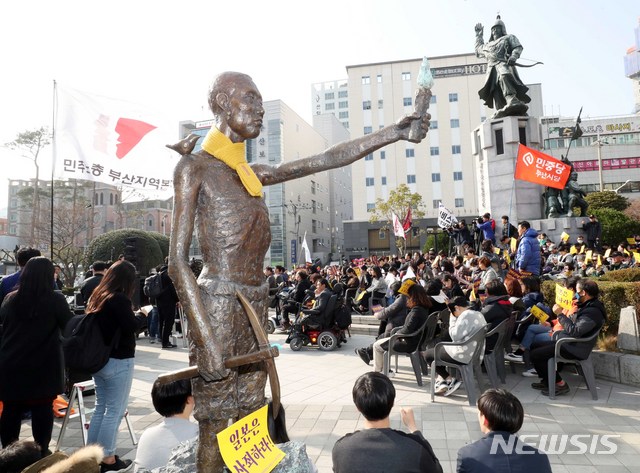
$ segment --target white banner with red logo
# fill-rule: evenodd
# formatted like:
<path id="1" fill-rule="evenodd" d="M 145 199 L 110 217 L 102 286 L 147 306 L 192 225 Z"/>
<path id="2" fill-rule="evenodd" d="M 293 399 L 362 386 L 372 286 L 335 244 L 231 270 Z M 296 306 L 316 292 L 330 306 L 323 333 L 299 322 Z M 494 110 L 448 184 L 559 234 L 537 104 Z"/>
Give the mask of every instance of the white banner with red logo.
<path id="1" fill-rule="evenodd" d="M 56 112 L 54 146 L 54 177 L 62 179 L 68 178 L 83 179 L 121 186 L 157 191 L 172 191 L 173 170 L 180 157 L 164 145 L 176 142 L 176 124 L 158 114 L 134 103 L 87 93 L 56 85 Z"/>
<path id="2" fill-rule="evenodd" d="M 541 152 L 532 149 L 520 144 L 516 164 L 514 179 L 519 179 L 549 187 L 560 189 L 564 189 L 572 168 L 563 162 Z"/>
<path id="3" fill-rule="evenodd" d="M 406 239 L 405 232 L 403 228 L 403 226 L 398 217 L 394 212 L 392 215 L 393 222 L 394 234 L 396 237 Z"/>

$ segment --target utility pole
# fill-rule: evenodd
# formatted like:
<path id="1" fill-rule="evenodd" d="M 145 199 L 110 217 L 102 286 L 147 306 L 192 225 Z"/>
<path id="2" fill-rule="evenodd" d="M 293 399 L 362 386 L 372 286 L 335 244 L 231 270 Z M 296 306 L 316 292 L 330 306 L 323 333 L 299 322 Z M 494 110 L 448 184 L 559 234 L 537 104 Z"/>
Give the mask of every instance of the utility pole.
<path id="1" fill-rule="evenodd" d="M 592 143 L 592 146 L 597 146 L 598 169 L 599 183 L 599 190 L 600 192 L 604 191 L 603 172 L 602 166 L 602 162 L 601 149 L 603 145 L 608 145 L 609 143 L 601 139 L 599 133 L 597 136 L 597 140 Z"/>

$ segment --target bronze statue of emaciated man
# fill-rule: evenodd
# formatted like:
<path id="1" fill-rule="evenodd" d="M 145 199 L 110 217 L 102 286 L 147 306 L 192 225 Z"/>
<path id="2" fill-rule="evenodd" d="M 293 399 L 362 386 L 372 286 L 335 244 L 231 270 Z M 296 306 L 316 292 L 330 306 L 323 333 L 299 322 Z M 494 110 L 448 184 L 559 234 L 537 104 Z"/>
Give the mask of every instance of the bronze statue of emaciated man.
<path id="1" fill-rule="evenodd" d="M 190 364 L 197 366 L 199 376 L 193 379 L 193 391 L 196 403 L 195 417 L 199 423 L 200 434 L 197 458 L 198 472 L 220 472 L 224 465 L 218 449 L 216 434 L 227 427 L 229 419 L 236 420 L 265 405 L 266 374 L 263 361 L 231 369 L 225 368 L 225 360 L 258 350 L 258 340 L 235 293 L 243 294 L 259 315 L 262 324 L 266 326 L 268 291 L 262 272 L 263 260 L 271 241 L 269 214 L 261 188 L 349 164 L 388 144 L 408 139 L 412 124 L 417 123 L 420 131 L 417 142 L 427 135 L 430 115 L 413 113 L 373 133 L 336 145 L 317 155 L 275 166 L 245 162 L 245 141 L 259 136 L 264 113 L 262 97 L 249 75 L 227 71 L 216 78 L 210 89 L 209 105 L 218 122 L 204 139 L 201 151 L 192 153 L 194 140 L 188 139 L 172 148 L 183 154 L 174 172 L 174 206 L 170 247 L 169 270 L 189 322 Z M 189 266 L 189 249 L 194 229 L 196 229 L 204 266 L 197 281 Z"/>

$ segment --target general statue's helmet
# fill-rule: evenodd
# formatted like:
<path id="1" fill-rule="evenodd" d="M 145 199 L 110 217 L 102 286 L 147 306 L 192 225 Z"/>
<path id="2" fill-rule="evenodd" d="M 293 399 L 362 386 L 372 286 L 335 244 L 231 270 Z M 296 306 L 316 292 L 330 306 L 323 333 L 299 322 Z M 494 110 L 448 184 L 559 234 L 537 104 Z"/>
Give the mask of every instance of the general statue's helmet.
<path id="1" fill-rule="evenodd" d="M 501 16 L 497 14 L 496 21 L 492 27 L 492 30 L 498 26 L 502 28 L 503 34 L 506 34 L 506 27 L 504 23 L 501 19 Z"/>

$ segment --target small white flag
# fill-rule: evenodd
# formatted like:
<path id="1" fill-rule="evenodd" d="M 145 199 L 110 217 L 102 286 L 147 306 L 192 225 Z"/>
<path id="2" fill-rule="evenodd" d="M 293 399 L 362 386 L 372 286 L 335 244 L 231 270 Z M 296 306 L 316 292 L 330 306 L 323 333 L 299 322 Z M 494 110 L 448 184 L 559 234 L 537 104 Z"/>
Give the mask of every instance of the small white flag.
<path id="1" fill-rule="evenodd" d="M 304 250 L 305 256 L 304 256 L 306 264 L 307 263 L 312 263 L 311 254 L 311 253 L 308 246 L 306 238 L 306 231 L 303 238 L 302 246 L 302 250 Z"/>
<path id="2" fill-rule="evenodd" d="M 392 215 L 394 231 L 394 235 L 399 238 L 402 238 L 406 240 L 405 232 L 404 231 L 403 226 L 398 217 L 394 212 Z"/>
<path id="3" fill-rule="evenodd" d="M 441 228 L 449 228 L 458 222 L 457 219 L 450 210 L 443 206 L 441 201 L 439 205 L 438 220 L 438 226 Z"/>
<path id="4" fill-rule="evenodd" d="M 56 85 L 56 114 L 54 144 L 54 177 L 82 179 L 155 191 L 172 190 L 173 169 L 180 158 L 164 145 L 176 142 L 175 124 L 160 115 L 137 104 L 87 93 Z"/>

